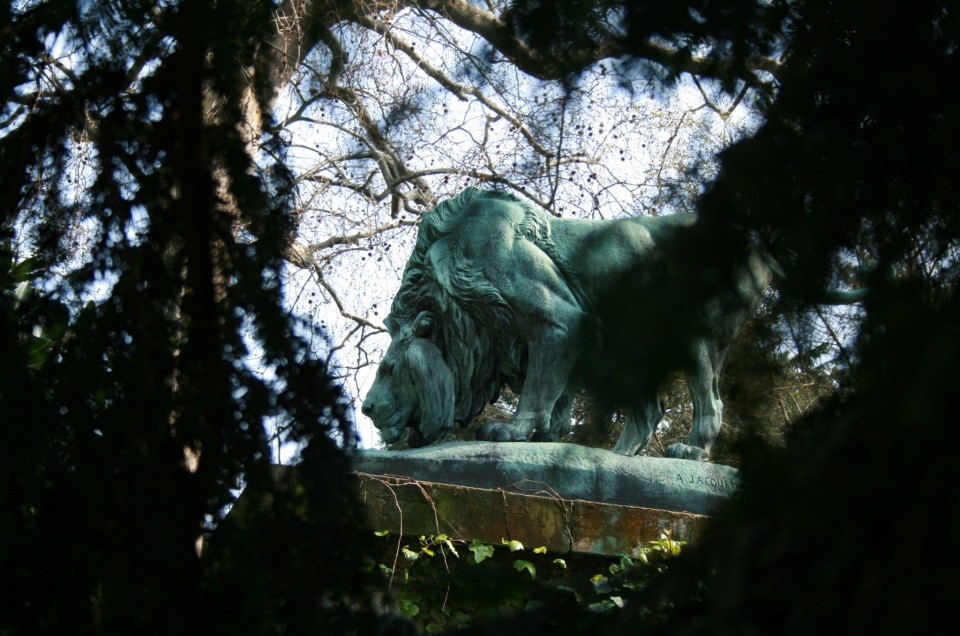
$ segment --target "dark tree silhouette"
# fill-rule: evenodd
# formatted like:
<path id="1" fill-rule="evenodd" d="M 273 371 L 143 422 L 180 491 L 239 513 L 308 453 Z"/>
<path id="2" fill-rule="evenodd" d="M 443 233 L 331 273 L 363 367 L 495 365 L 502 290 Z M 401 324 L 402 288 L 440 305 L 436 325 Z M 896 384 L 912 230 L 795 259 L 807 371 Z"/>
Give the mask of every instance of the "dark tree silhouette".
<path id="1" fill-rule="evenodd" d="M 274 161 L 252 165 L 238 121 L 249 104 L 244 65 L 271 26 L 271 3 L 5 3 L 1 31 L 3 115 L 11 125 L 0 142 L 2 247 L 0 258 L 0 410 L 4 439 L 0 456 L 0 626 L 2 633 L 181 633 L 303 631 L 369 632 L 358 626 L 368 612 L 363 525 L 343 449 L 354 442 L 337 391 L 282 307 L 279 277 L 287 232 L 290 188 L 277 138 L 260 140 Z M 269 418 L 284 421 L 292 440 L 305 443 L 301 486 L 277 489 L 261 527 L 221 534 L 201 560 L 197 540 L 219 524 L 238 487 L 270 488 L 270 454 L 264 424 Z M 70 262 L 70 228 L 92 220 L 92 258 L 65 277 L 54 275 Z M 58 177 L 72 169 L 71 139 L 87 140 L 85 160 L 95 165 L 89 182 L 72 184 Z M 48 38 L 72 54 L 69 66 L 57 66 L 41 54 Z M 243 365 L 249 347 L 262 349 L 268 375 Z M 35 257 L 16 261 L 13 237 L 30 245 Z M 264 104 L 273 96 L 267 86 L 254 96 Z M 97 298 L 97 284 L 109 286 L 109 297 Z M 51 83 L 63 90 L 44 93 Z"/>
<path id="2" fill-rule="evenodd" d="M 274 3 L 228 2 L 8 2 L 0 6 L 0 124 L 0 425 L 0 633 L 370 632 L 394 627 L 373 614 L 358 501 L 353 497 L 343 450 L 353 435 L 323 364 L 311 358 L 300 328 L 282 308 L 280 267 L 291 255 L 291 180 L 269 114 L 280 87 L 290 78 L 285 51 L 324 44 L 337 51 L 329 26 L 343 20 L 380 29 L 365 3 L 283 2 L 281 8 L 310 8 L 306 28 L 278 32 Z M 747 86 L 763 109 L 763 127 L 722 155 L 721 171 L 700 200 L 701 222 L 677 241 L 686 258 L 659 318 L 690 315 L 684 299 L 717 293 L 746 241 L 759 242 L 783 263 L 791 283 L 784 296 L 803 303 L 861 262 L 870 264 L 865 323 L 853 350 L 845 394 L 804 419 L 785 448 L 747 447 L 743 467 L 747 487 L 705 542 L 616 618 L 580 614 L 570 605 L 525 615 L 507 629 L 624 631 L 809 633 L 820 628 L 903 632 L 935 627 L 957 582 L 957 551 L 950 541 L 951 462 L 956 444 L 952 383 L 960 374 L 960 317 L 955 292 L 958 263 L 958 132 L 960 17 L 953 2 L 878 3 L 855 0 L 516 3 L 500 14 L 462 0 L 399 3 L 452 22 L 488 40 L 491 53 L 540 78 L 566 78 L 601 60 L 625 60 L 624 72 L 668 83 L 686 71 L 715 80 L 735 97 Z M 272 483 L 264 423 L 281 420 L 294 441 L 306 442 L 299 484 Z M 275 488 L 256 521 L 244 528 L 221 520 L 240 480 L 257 489 Z M 388 148 L 374 145 L 392 171 L 391 193 L 406 205 L 423 195 Z M 77 226 L 91 228 L 92 258 L 77 264 L 72 246 Z M 252 346 L 262 351 L 269 373 L 261 375 L 238 362 Z M 218 527 L 204 558 L 197 555 L 197 538 Z M 49 58 L 52 38 L 69 63 Z M 70 183 L 76 161 L 93 167 Z"/>
<path id="3" fill-rule="evenodd" d="M 759 241 L 786 266 L 789 281 L 784 296 L 799 303 L 814 298 L 822 285 L 841 281 L 852 261 L 868 264 L 870 293 L 863 325 L 854 347 L 844 394 L 825 403 L 796 425 L 785 448 L 774 448 L 756 438 L 742 443 L 744 488 L 702 543 L 611 624 L 562 613 L 529 620 L 526 629 L 593 630 L 614 634 L 632 630 L 657 633 L 813 633 L 819 630 L 889 633 L 937 630 L 950 620 L 960 555 L 950 539 L 953 459 L 958 441 L 952 384 L 960 374 L 960 309 L 956 296 L 960 217 L 956 174 L 960 160 L 960 129 L 953 113 L 960 89 L 950 78 L 960 72 L 960 13 L 951 2 L 886 3 L 827 1 L 761 3 L 669 3 L 612 3 L 623 9 L 625 39 L 658 28 L 644 19 L 661 13 L 717 38 L 715 62 L 731 81 L 754 52 L 779 52 L 782 59 L 760 131 L 723 153 L 721 173 L 700 201 L 701 222 L 677 242 L 686 255 L 681 284 L 654 321 L 688 312 L 684 299 L 705 297 L 724 286 L 724 257 L 735 266 L 738 245 Z M 557 21 L 576 15 L 590 3 L 560 2 Z M 546 36 L 530 21 L 530 40 Z"/>

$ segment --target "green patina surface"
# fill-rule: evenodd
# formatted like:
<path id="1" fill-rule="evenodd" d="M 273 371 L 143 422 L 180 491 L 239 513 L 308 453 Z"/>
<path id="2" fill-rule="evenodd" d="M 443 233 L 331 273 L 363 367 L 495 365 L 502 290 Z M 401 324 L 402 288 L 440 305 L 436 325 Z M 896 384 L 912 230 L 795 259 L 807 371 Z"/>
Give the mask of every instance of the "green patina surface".
<path id="1" fill-rule="evenodd" d="M 735 279 L 713 287 L 697 303 L 678 303 L 676 313 L 667 308 L 672 275 L 683 262 L 683 254 L 668 247 L 681 229 L 696 223 L 691 214 L 601 221 L 557 218 L 507 193 L 469 189 L 424 215 L 416 244 L 386 323 L 393 339 L 363 406 L 388 444 L 405 437 L 413 446 L 430 444 L 456 422 L 468 422 L 507 385 L 520 393 L 517 408 L 509 423 L 484 427 L 479 436 L 490 441 L 558 441 L 570 428 L 570 409 L 575 391 L 584 386 L 608 391 L 606 398 L 625 412 L 627 424 L 614 451 L 634 456 L 646 445 L 662 416 L 657 392 L 664 368 L 684 369 L 695 406 L 693 430 L 687 444 L 675 444 L 667 452 L 673 458 L 705 460 L 720 429 L 722 411 L 717 378 L 730 343 L 759 303 L 773 273 L 764 258 L 749 249 L 728 265 Z M 689 314 L 696 314 L 701 331 L 690 332 Z M 641 317 L 658 311 L 658 318 L 639 328 Z"/>
<path id="2" fill-rule="evenodd" d="M 371 474 L 401 475 L 416 480 L 537 495 L 707 515 L 739 487 L 739 471 L 731 467 L 710 463 L 665 458 L 625 457 L 611 451 L 572 444 L 536 442 L 521 444 L 486 442 L 457 442 L 406 451 L 360 451 L 353 458 L 356 471 Z"/>
<path id="3" fill-rule="evenodd" d="M 707 463 L 657 458 L 627 458 L 608 451 L 569 444 L 532 443 L 522 444 L 480 442 L 441 445 L 411 452 L 362 451 L 353 458 L 361 496 L 367 508 L 370 528 L 410 536 L 445 534 L 454 539 L 499 544 L 502 539 L 519 541 L 530 547 L 544 546 L 552 552 L 592 555 L 637 555 L 645 542 L 658 539 L 666 531 L 676 540 L 693 541 L 707 521 L 709 512 L 730 495 L 738 484 L 738 472 L 731 468 Z M 247 489 L 230 512 L 231 522 L 241 527 L 271 506 L 273 492 L 253 492 Z M 296 467 L 276 466 L 274 487 L 283 489 L 300 488 Z"/>

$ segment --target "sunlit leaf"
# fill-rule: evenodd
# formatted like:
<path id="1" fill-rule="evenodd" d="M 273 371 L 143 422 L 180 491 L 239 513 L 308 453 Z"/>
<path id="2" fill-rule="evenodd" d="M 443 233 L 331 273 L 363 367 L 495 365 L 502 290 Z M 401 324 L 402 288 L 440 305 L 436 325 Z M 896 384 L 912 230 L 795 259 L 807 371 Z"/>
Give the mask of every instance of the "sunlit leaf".
<path id="1" fill-rule="evenodd" d="M 520 571 L 526 571 L 530 574 L 531 578 L 536 578 L 536 568 L 530 561 L 519 559 L 514 562 L 513 566 L 515 570 Z"/>
<path id="2" fill-rule="evenodd" d="M 486 544 L 475 539 L 471 543 L 468 548 L 473 554 L 473 561 L 478 564 L 492 556 L 494 552 L 494 548 L 492 545 Z"/>
<path id="3" fill-rule="evenodd" d="M 511 552 L 519 551 L 524 549 L 523 545 L 520 541 L 516 540 L 509 540 L 501 539 L 501 544 L 508 546 Z"/>

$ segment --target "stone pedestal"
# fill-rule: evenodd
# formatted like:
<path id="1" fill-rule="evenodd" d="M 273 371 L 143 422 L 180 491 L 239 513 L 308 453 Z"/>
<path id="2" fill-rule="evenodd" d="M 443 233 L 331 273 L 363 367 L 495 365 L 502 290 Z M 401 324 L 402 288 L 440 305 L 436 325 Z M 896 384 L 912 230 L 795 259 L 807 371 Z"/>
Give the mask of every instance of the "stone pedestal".
<path id="1" fill-rule="evenodd" d="M 456 442 L 407 451 L 362 451 L 355 456 L 354 465 L 357 472 L 370 474 L 399 475 L 423 481 L 491 489 L 502 489 L 510 492 L 550 496 L 705 515 L 735 491 L 739 483 L 738 470 L 717 464 L 664 458 L 625 457 L 607 450 L 571 444 L 536 443 Z"/>
<path id="2" fill-rule="evenodd" d="M 738 470 L 720 465 L 672 459 L 620 456 L 609 451 L 570 444 L 460 442 L 407 451 L 362 451 L 353 460 L 373 527 L 405 535 L 447 534 L 450 538 L 498 543 L 502 539 L 515 539 L 528 546 L 545 546 L 552 552 L 600 555 L 637 555 L 643 544 L 668 531 L 675 540 L 693 541 L 706 521 L 708 513 L 738 487 Z"/>
<path id="3" fill-rule="evenodd" d="M 370 528 L 410 537 L 446 534 L 450 539 L 498 544 L 503 540 L 517 540 L 529 548 L 544 546 L 552 553 L 604 556 L 638 555 L 644 544 L 668 532 L 674 540 L 693 541 L 707 522 L 709 513 L 738 487 L 738 471 L 726 466 L 682 460 L 620 456 L 609 451 L 570 444 L 460 442 L 407 451 L 360 451 L 352 458 L 361 496 L 367 507 Z M 230 514 L 239 525 L 268 508 L 273 494 L 244 491 Z M 296 466 L 276 466 L 276 484 L 296 482 Z"/>

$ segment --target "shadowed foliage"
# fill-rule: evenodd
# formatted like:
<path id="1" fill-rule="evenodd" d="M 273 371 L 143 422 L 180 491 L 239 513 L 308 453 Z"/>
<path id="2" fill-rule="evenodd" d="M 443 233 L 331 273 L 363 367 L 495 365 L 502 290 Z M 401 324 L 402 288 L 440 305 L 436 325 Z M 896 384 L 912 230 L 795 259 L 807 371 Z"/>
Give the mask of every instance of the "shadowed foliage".
<path id="1" fill-rule="evenodd" d="M 272 159 L 254 168 L 237 126 L 246 79 L 240 64 L 270 24 L 270 4 L 228 2 L 163 5 L 151 3 L 5 3 L 0 53 L 6 114 L 23 119 L 0 139 L 0 393 L 0 579 L 0 633 L 171 633 L 336 631 L 370 633 L 356 625 L 370 609 L 366 572 L 360 567 L 366 539 L 343 448 L 354 443 L 337 391 L 282 307 L 279 277 L 288 226 L 289 188 L 284 164 Z M 220 523 L 240 486 L 269 489 L 271 455 L 265 425 L 270 419 L 284 422 L 291 442 L 307 443 L 302 460 L 305 490 L 278 489 L 265 527 L 241 535 L 224 530 L 200 559 L 197 541 Z M 17 103 L 41 73 L 54 73 L 65 90 L 26 105 Z M 56 37 L 73 55 L 70 68 L 41 68 L 43 41 Z M 75 261 L 70 238 L 79 223 L 88 229 L 90 259 Z M 59 178 L 75 169 L 72 140 L 81 139 L 88 170 L 78 183 Z M 267 156 L 284 157 L 276 137 L 260 140 Z M 264 368 L 255 369 L 243 362 L 252 349 L 262 356 Z"/>
<path id="2" fill-rule="evenodd" d="M 952 460 L 958 441 L 952 385 L 960 374 L 956 286 L 960 220 L 956 179 L 960 133 L 953 111 L 960 89 L 947 79 L 959 72 L 960 16 L 951 2 L 910 3 L 827 2 L 771 2 L 784 21 L 739 43 L 749 49 L 782 37 L 786 43 L 775 97 L 757 134 L 724 152 L 722 173 L 700 201 L 701 223 L 682 239 L 686 255 L 678 298 L 724 280 L 725 268 L 704 281 L 706 269 L 748 239 L 762 242 L 788 269 L 787 297 L 812 298 L 819 287 L 843 277 L 844 263 L 858 257 L 874 260 L 865 321 L 852 352 L 843 396 L 828 401 L 796 424 L 784 448 L 774 448 L 758 437 L 742 442 L 744 490 L 718 520 L 701 545 L 685 554 L 656 587 L 643 593 L 617 620 L 589 619 L 563 612 L 527 619 L 524 629 L 570 633 L 643 631 L 647 633 L 814 633 L 819 630 L 891 633 L 937 630 L 952 614 L 950 591 L 956 587 L 957 549 L 951 540 Z M 666 601 L 668 611 L 650 611 Z"/>
<path id="3" fill-rule="evenodd" d="M 0 6 L 0 331 L 0 633 L 374 633 L 396 625 L 373 618 L 359 513 L 342 450 L 354 437 L 322 363 L 309 357 L 300 330 L 282 306 L 279 275 L 290 223 L 290 184 L 281 143 L 266 116 L 256 164 L 236 123 L 276 97 L 267 77 L 247 84 L 257 53 L 270 48 L 273 3 L 233 2 L 4 2 Z M 751 241 L 761 244 L 783 264 L 791 284 L 784 294 L 801 302 L 825 286 L 844 281 L 851 264 L 872 263 L 864 325 L 851 351 L 845 394 L 807 415 L 781 450 L 758 444 L 742 451 L 746 489 L 698 550 L 691 550 L 619 614 L 591 614 L 565 603 L 468 633 L 706 633 L 925 632 L 942 624 L 958 569 L 951 510 L 956 439 L 954 381 L 959 375 L 958 228 L 960 14 L 952 1 L 881 3 L 858 0 L 633 2 L 518 2 L 510 20 L 476 26 L 503 58 L 547 77 L 577 71 L 613 50 L 627 73 L 667 82 L 686 71 L 717 80 L 733 94 L 751 84 L 765 120 L 754 136 L 731 146 L 699 203 L 700 222 L 677 240 L 685 265 L 673 274 L 679 299 L 724 288 L 731 274 L 722 261 Z M 305 488 L 281 483 L 256 526 L 242 531 L 222 519 L 238 485 L 271 489 L 266 422 L 280 419 L 293 442 L 308 442 L 302 461 Z M 464 2 L 419 2 L 468 23 Z M 44 55 L 55 38 L 70 64 L 58 66 Z M 196 538 L 219 526 L 203 559 L 196 555 Z M 265 361 L 263 374 L 240 363 L 254 348 Z M 88 259 L 75 250 L 78 233 L 88 242 Z M 337 3 L 309 3 L 321 14 Z"/>

